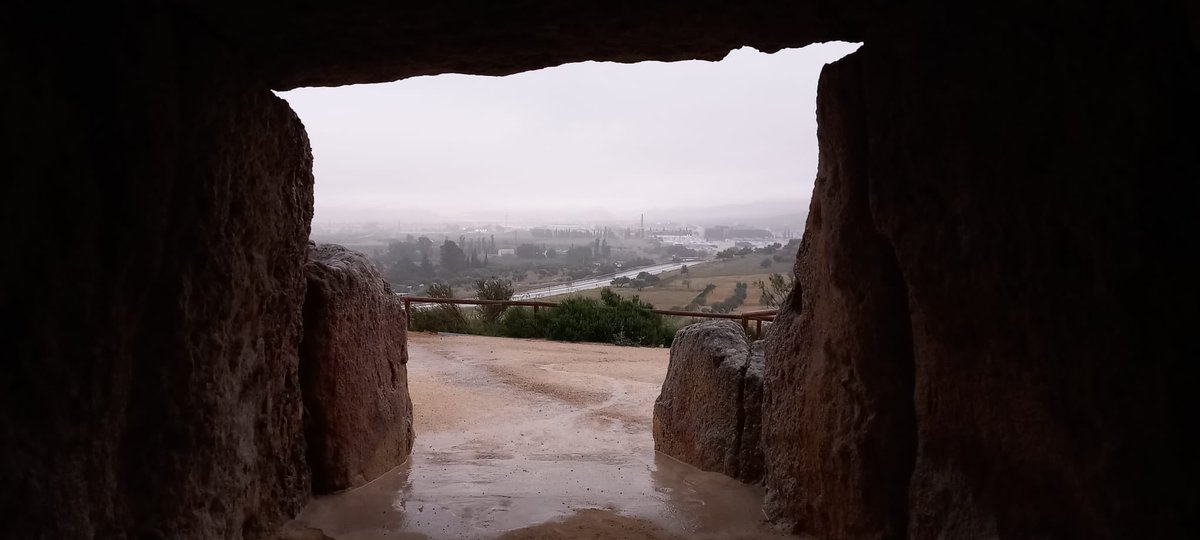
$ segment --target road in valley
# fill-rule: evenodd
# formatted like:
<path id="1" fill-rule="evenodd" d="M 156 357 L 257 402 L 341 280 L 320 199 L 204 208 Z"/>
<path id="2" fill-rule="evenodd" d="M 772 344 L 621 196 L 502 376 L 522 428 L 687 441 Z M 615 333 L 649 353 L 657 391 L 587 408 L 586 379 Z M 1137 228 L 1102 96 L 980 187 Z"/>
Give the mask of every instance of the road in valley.
<path id="1" fill-rule="evenodd" d="M 689 266 L 689 268 L 703 264 L 708 261 L 691 261 L 666 263 L 624 271 L 599 277 L 582 279 L 563 284 L 554 284 L 539 288 L 520 292 L 513 295 L 512 300 L 530 300 L 609 286 L 612 280 L 622 277 L 635 278 L 641 271 L 654 275 L 679 269 L 683 266 Z"/>

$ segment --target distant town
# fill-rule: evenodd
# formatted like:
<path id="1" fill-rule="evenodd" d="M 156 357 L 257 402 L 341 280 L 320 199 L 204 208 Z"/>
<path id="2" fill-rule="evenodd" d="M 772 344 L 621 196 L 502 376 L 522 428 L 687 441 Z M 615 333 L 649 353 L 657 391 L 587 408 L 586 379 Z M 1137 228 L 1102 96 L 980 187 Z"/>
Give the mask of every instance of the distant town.
<path id="1" fill-rule="evenodd" d="M 456 296 L 470 297 L 477 281 L 489 279 L 509 280 L 516 291 L 515 298 L 563 298 L 575 295 L 597 294 L 602 286 L 628 290 L 652 300 L 662 308 L 687 307 L 703 291 L 715 298 L 726 297 L 755 283 L 766 284 L 775 273 L 790 274 L 801 230 L 790 226 L 770 227 L 746 223 L 711 224 L 705 225 L 672 221 L 651 221 L 640 215 L 635 221 L 598 223 L 407 223 L 403 222 L 335 223 L 314 223 L 311 235 L 315 241 L 337 243 L 367 254 L 398 294 L 422 295 L 435 283 L 451 288 Z M 754 297 L 734 307 L 760 307 Z M 711 271 L 701 271 L 703 265 L 711 265 Z"/>

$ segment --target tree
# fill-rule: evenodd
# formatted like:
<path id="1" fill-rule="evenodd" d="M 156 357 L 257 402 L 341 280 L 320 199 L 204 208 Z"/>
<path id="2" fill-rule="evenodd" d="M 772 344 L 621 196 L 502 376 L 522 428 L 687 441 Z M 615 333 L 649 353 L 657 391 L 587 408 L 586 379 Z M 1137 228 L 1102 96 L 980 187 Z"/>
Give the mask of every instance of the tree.
<path id="1" fill-rule="evenodd" d="M 554 248 L 550 248 L 545 251 L 546 258 L 556 258 L 558 254 L 556 250 Z"/>
<path id="2" fill-rule="evenodd" d="M 387 265 L 384 275 L 390 282 L 399 283 L 418 274 L 421 270 L 412 260 L 407 257 L 402 257 L 394 263 Z"/>
<path id="3" fill-rule="evenodd" d="M 641 280 L 648 285 L 655 285 L 660 282 L 660 278 L 657 276 L 644 271 L 637 273 L 636 279 Z"/>
<path id="4" fill-rule="evenodd" d="M 776 273 L 772 273 L 769 277 L 767 282 L 760 280 L 754 283 L 761 290 L 760 302 L 762 305 L 778 308 L 790 293 L 794 283 L 794 278 L 790 275 L 786 276 Z"/>
<path id="5" fill-rule="evenodd" d="M 405 258 L 411 259 L 416 256 L 417 246 L 415 243 L 392 240 L 389 243 L 386 259 L 389 262 L 395 262 Z"/>
<path id="6" fill-rule="evenodd" d="M 776 242 L 763 247 L 756 250 L 757 252 L 768 255 L 773 254 L 781 248 L 783 244 Z"/>
<path id="7" fill-rule="evenodd" d="M 680 274 L 684 276 L 688 275 L 689 273 L 689 269 L 687 264 L 681 266 L 680 270 Z"/>
<path id="8" fill-rule="evenodd" d="M 772 265 L 772 259 L 768 257 L 763 259 L 760 264 L 760 267 L 765 268 L 770 268 Z"/>
<path id="9" fill-rule="evenodd" d="M 444 270 L 454 273 L 467 268 L 468 264 L 467 257 L 461 248 L 454 242 L 446 239 L 440 249 L 440 263 Z"/>
<path id="10" fill-rule="evenodd" d="M 499 300 L 506 301 L 511 299 L 514 289 L 511 281 L 497 278 L 476 281 L 476 291 L 478 299 L 487 300 Z M 505 311 L 507 306 L 501 305 L 480 305 L 480 312 L 483 320 L 490 323 L 496 322 Z"/>
<path id="11" fill-rule="evenodd" d="M 422 274 L 426 276 L 432 275 L 434 272 L 434 267 L 429 258 L 428 253 L 422 253 L 422 261 L 420 267 Z"/>
<path id="12" fill-rule="evenodd" d="M 446 321 L 450 321 L 451 327 L 457 329 L 466 323 L 466 319 L 465 315 L 458 305 L 446 303 L 436 305 L 429 313 L 435 317 Z M 437 282 L 430 285 L 425 294 L 431 298 L 450 299 L 454 298 L 454 292 L 452 287 L 447 283 Z"/>
<path id="13" fill-rule="evenodd" d="M 418 249 L 422 254 L 427 255 L 432 254 L 433 243 L 430 239 L 424 236 L 420 236 L 417 240 L 417 245 Z"/>
<path id="14" fill-rule="evenodd" d="M 527 259 L 539 259 L 545 257 L 545 250 L 537 245 L 529 243 L 517 245 L 514 251 L 517 257 Z"/>
<path id="15" fill-rule="evenodd" d="M 730 313 L 739 306 L 743 304 L 747 296 L 748 285 L 743 282 L 738 282 L 735 286 L 734 294 L 722 301 L 711 306 L 713 311 L 719 313 Z"/>
<path id="16" fill-rule="evenodd" d="M 580 266 L 590 264 L 592 257 L 592 251 L 590 247 L 576 246 L 571 246 L 566 252 L 566 258 L 569 264 Z"/>
<path id="17" fill-rule="evenodd" d="M 432 298 L 446 299 L 450 299 L 454 298 L 453 288 L 447 283 L 439 282 L 435 282 L 428 287 L 426 295 Z M 454 305 L 452 304 L 444 304 L 447 305 Z"/>

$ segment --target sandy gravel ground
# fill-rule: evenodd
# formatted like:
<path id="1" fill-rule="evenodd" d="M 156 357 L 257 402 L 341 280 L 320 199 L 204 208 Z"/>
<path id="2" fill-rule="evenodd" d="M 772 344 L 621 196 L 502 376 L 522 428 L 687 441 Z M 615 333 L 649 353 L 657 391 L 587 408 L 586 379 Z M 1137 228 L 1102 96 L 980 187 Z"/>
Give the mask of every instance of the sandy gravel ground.
<path id="1" fill-rule="evenodd" d="M 411 334 L 410 341 L 409 384 L 414 406 L 417 437 L 411 460 L 363 488 L 313 501 L 296 521 L 297 526 L 317 529 L 338 540 L 445 538 L 490 539 L 666 539 L 689 538 L 734 539 L 784 538 L 761 521 L 762 491 L 717 474 L 703 472 L 654 451 L 650 428 L 652 407 L 666 371 L 668 350 L 474 336 Z"/>

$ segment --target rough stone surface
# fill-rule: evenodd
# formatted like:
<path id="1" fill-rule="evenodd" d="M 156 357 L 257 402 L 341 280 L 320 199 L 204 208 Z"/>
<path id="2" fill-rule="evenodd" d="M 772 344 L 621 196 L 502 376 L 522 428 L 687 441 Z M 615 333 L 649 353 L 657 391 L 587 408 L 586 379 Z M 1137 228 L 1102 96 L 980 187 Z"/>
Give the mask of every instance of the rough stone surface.
<path id="1" fill-rule="evenodd" d="M 406 320 L 402 305 L 365 255 L 335 244 L 311 245 L 305 270 L 308 286 L 304 310 L 304 337 L 301 350 L 301 385 L 305 404 L 308 457 L 315 493 L 326 493 L 358 486 L 401 464 L 411 452 L 414 437 L 412 410 L 407 381 L 407 359 Z"/>
<path id="2" fill-rule="evenodd" d="M 871 225 L 830 215 L 862 207 L 856 197 L 817 193 L 828 226 L 815 227 L 800 273 L 829 298 L 794 298 L 778 325 L 784 331 L 810 321 L 812 338 L 829 340 L 831 351 L 775 343 L 790 366 L 767 364 L 765 405 L 810 402 L 805 389 L 824 391 L 841 412 L 826 438 L 854 443 L 829 449 L 850 454 L 899 443 L 867 437 L 890 410 L 864 407 L 887 392 L 866 372 L 904 355 L 898 348 L 868 362 L 866 347 L 831 338 L 886 321 L 836 273 L 816 271 L 847 256 L 820 237 L 874 229 L 887 243 L 904 286 L 911 345 L 916 451 L 907 493 L 907 530 L 911 538 L 1181 538 L 1197 529 L 1197 449 L 1191 438 L 1198 291 L 1194 233 L 1200 224 L 1187 188 L 1200 174 L 1196 126 L 1200 126 L 1200 56 L 1195 3 L 1170 0 L 963 2 L 536 2 L 307 2 L 116 1 L 72 6 L 68 17 L 57 3 L 17 2 L 0 23 L 0 63 L 6 67 L 0 221 L 10 256 L 0 268 L 4 373 L 0 386 L 0 536 L 18 538 L 255 538 L 301 505 L 309 482 L 303 461 L 297 366 L 311 174 L 303 129 L 268 88 L 378 81 L 446 71 L 499 74 L 585 59 L 713 59 L 742 44 L 769 50 L 827 39 L 863 40 L 857 72 L 839 63 L 826 109 L 856 100 L 850 79 L 860 78 L 861 110 L 825 116 L 828 163 L 865 152 L 866 170 L 826 176 L 867 182 Z M 773 482 L 773 507 L 803 528 L 891 535 L 897 521 L 887 508 L 899 483 L 856 498 L 851 491 L 868 474 L 894 474 L 890 459 L 819 454 L 766 421 L 764 439 L 792 445 L 797 468 L 769 458 L 768 476 L 791 469 L 795 486 Z M 819 406 L 781 418 L 798 429 L 835 410 Z M 838 370 L 847 370 L 845 392 L 819 382 Z M 851 465 L 834 476 L 812 476 L 836 463 Z M 865 260 L 879 254 L 873 240 L 863 245 Z"/>
<path id="3" fill-rule="evenodd" d="M 671 0 L 644 2 L 512 0 L 482 4 L 469 0 L 449 0 L 433 3 L 350 0 L 339 2 L 193 2 L 192 10 L 226 34 L 238 36 L 248 54 L 261 59 L 262 71 L 273 89 L 391 81 L 415 76 L 443 73 L 502 75 L 578 61 L 719 60 L 734 49 L 747 45 L 768 52 L 838 39 L 858 41 L 865 2 L 840 2 L 835 7 L 818 0 L 787 2 L 772 0 L 713 1 Z"/>
<path id="4" fill-rule="evenodd" d="M 764 342 L 760 340 L 751 344 L 748 363 L 743 376 L 743 385 L 741 403 L 741 418 L 743 423 L 740 432 L 737 461 L 739 466 L 737 478 L 745 482 L 756 483 L 763 480 L 765 473 L 765 459 L 762 443 L 762 427 L 764 422 L 762 408 L 764 389 L 765 363 Z"/>
<path id="5" fill-rule="evenodd" d="M 862 50 L 871 210 L 875 226 L 890 243 L 906 285 L 912 332 L 918 449 L 909 495 L 911 537 L 1180 538 L 1197 527 L 1196 447 L 1182 435 L 1197 395 L 1188 387 L 1197 348 L 1187 321 L 1197 321 L 1196 260 L 1180 246 L 1194 245 L 1200 214 L 1174 192 L 1182 179 L 1200 178 L 1200 157 L 1195 130 L 1200 123 L 1200 55 L 1187 45 L 1186 29 L 1174 3 L 1129 2 L 1093 10 L 1042 12 L 1032 27 L 1028 11 L 997 6 L 967 10 L 914 9 L 878 32 Z M 1007 40 L 1016 27 L 1036 31 L 1037 39 Z"/>
<path id="6" fill-rule="evenodd" d="M 1198 224 L 1188 204 L 1144 183 L 1150 179 L 1197 178 L 1198 156 L 1179 136 L 1200 121 L 1196 102 L 1183 97 L 1199 91 L 1195 51 L 1166 6 L 1129 4 L 1086 13 L 1048 13 L 1038 18 L 1039 40 L 1006 40 L 1014 28 L 1029 29 L 1026 12 L 999 7 L 977 9 L 915 8 L 870 31 L 861 50 L 824 71 L 819 101 L 821 166 L 797 271 L 799 286 L 773 332 L 768 351 L 766 452 L 771 513 L 794 521 L 797 530 L 828 538 L 1071 538 L 1184 537 L 1195 524 L 1195 448 L 1180 431 L 1188 415 L 1185 366 L 1196 350 L 1180 322 L 1196 318 L 1195 286 L 1176 287 L 1197 270 L 1178 250 Z M 1113 72 L 1140 73 L 1138 78 L 1113 82 Z M 911 357 L 911 383 L 904 382 Z"/>
<path id="7" fill-rule="evenodd" d="M 762 467 L 758 433 L 760 422 L 756 419 L 747 420 L 746 414 L 759 408 L 761 388 L 746 388 L 755 383 L 761 385 L 761 362 L 757 363 L 751 376 L 751 344 L 739 324 L 729 320 L 713 320 L 687 326 L 680 330 L 671 346 L 670 362 L 661 392 L 654 405 L 653 426 L 655 449 L 704 470 L 719 472 L 747 482 L 758 482 L 761 478 Z M 754 401 L 748 404 L 744 401 L 748 394 Z"/>
<path id="8" fill-rule="evenodd" d="M 299 511 L 308 497 L 301 404 L 297 375 L 304 283 L 303 268 L 312 209 L 311 158 L 304 129 L 287 105 L 264 88 L 244 85 L 236 55 L 224 56 L 220 44 L 171 34 L 168 15 L 143 5 L 137 9 L 117 4 L 74 12 L 87 25 L 40 24 L 37 18 L 15 18 L 38 32 L 35 39 L 2 51 L 27 51 L 21 62 L 6 65 L 22 84 L 9 86 L 15 97 L 5 100 L 6 126 L 21 126 L 12 162 L 5 156 L 0 191 L 0 222 L 18 238 L 20 262 L 6 259 L 1 304 L 5 313 L 0 339 L 6 345 L 0 394 L 0 538 L 259 538 Z M 11 29 L 0 40 L 22 35 L 23 29 Z"/>
<path id="9" fill-rule="evenodd" d="M 795 287 L 767 340 L 767 372 L 764 443 L 767 461 L 768 515 L 798 524 L 799 530 L 823 538 L 904 538 L 906 533 L 906 489 L 915 451 L 915 430 L 912 399 L 912 357 L 905 288 L 889 246 L 872 225 L 868 203 L 867 144 L 861 84 L 861 61 L 855 54 L 825 67 L 818 88 L 820 159 L 807 225 L 797 260 Z"/>

